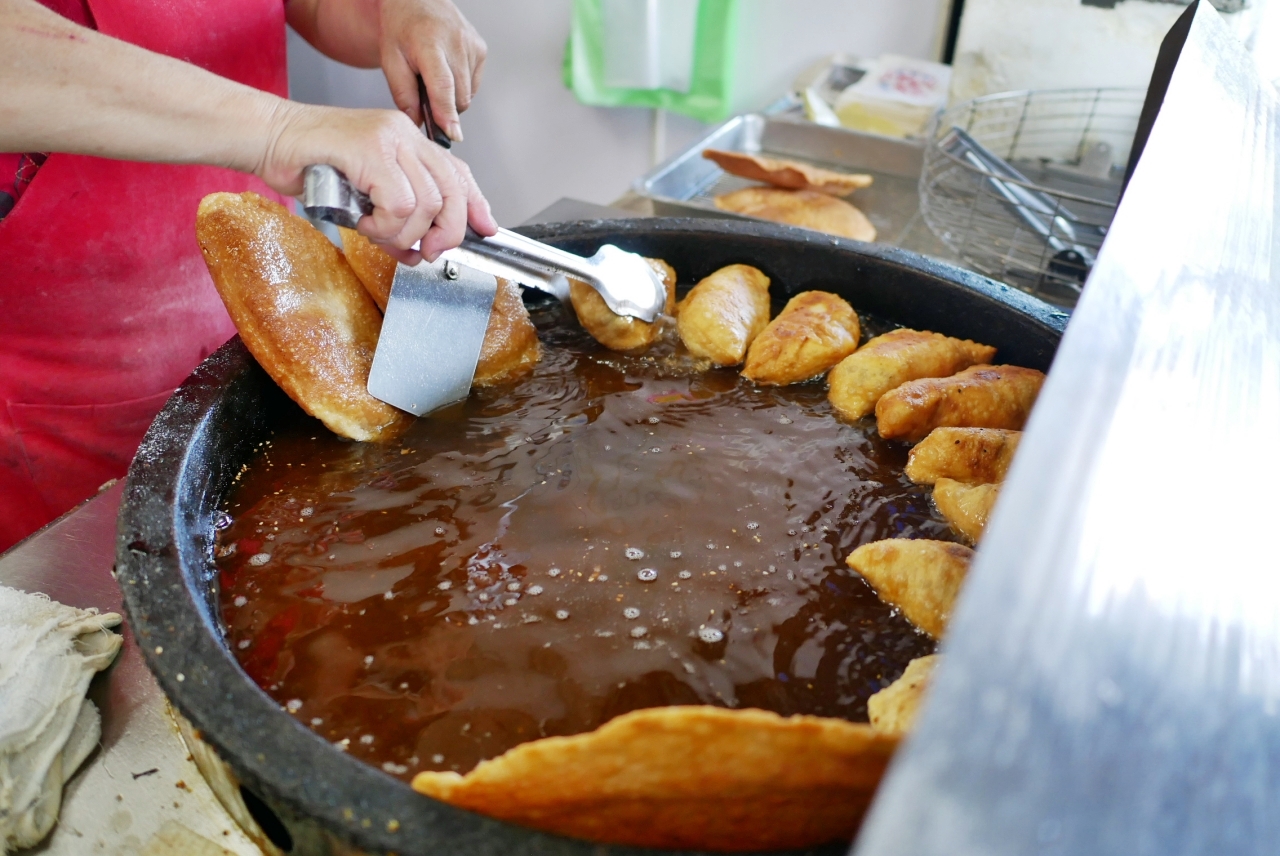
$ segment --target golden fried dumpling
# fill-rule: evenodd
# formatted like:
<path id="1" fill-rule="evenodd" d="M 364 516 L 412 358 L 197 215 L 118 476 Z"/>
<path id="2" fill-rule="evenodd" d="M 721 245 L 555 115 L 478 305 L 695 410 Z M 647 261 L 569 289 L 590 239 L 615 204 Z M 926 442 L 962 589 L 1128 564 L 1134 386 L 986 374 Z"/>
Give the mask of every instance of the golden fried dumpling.
<path id="1" fill-rule="evenodd" d="M 832 293 L 809 291 L 796 295 L 750 345 L 743 376 L 758 384 L 780 386 L 796 383 L 821 375 L 854 351 L 861 336 L 859 317 L 846 301 Z"/>
<path id="2" fill-rule="evenodd" d="M 968 485 L 952 479 L 942 478 L 935 481 L 933 499 L 938 510 L 954 529 L 976 543 L 981 538 L 990 513 L 998 497 L 999 484 Z"/>
<path id="3" fill-rule="evenodd" d="M 934 638 L 939 638 L 945 630 L 953 605 L 962 585 L 974 552 L 963 545 L 950 542 L 919 539 L 888 539 L 861 545 L 848 557 L 847 564 L 865 578 L 883 601 L 899 608 L 907 619 Z"/>
<path id="4" fill-rule="evenodd" d="M 753 180 L 765 182 L 774 186 L 789 189 L 806 189 L 839 196 L 844 196 L 856 190 L 870 186 L 874 180 L 871 175 L 842 173 L 816 167 L 796 161 L 731 151 L 707 148 L 701 156 L 714 162 L 728 173 Z"/>
<path id="5" fill-rule="evenodd" d="M 861 241 L 874 241 L 877 233 L 875 228 L 862 211 L 846 201 L 814 190 L 791 190 L 773 187 L 753 187 L 715 196 L 715 205 L 722 210 L 809 229 Z"/>
<path id="6" fill-rule="evenodd" d="M 941 655 L 935 654 L 911 660 L 901 677 L 889 686 L 872 695 L 868 700 L 867 706 L 870 723 L 877 732 L 898 736 L 906 736 L 913 728 L 919 707 L 927 691 L 934 670 L 941 660 Z"/>
<path id="7" fill-rule="evenodd" d="M 363 235 L 352 229 L 338 227 L 346 260 L 380 309 L 385 312 L 398 264 L 394 258 Z"/>
<path id="8" fill-rule="evenodd" d="M 653 343 L 659 335 L 661 321 L 645 322 L 637 318 L 614 314 L 598 291 L 577 280 L 570 280 L 570 298 L 579 322 L 594 339 L 608 349 L 626 353 L 642 351 Z M 676 272 L 665 261 L 645 258 L 649 265 L 662 280 L 667 290 L 667 298 L 663 312 L 670 317 L 675 311 Z"/>
<path id="9" fill-rule="evenodd" d="M 680 303 L 677 309 L 677 330 L 684 345 L 693 355 L 708 359 L 716 365 L 731 366 L 742 362 L 750 345 L 768 324 L 770 315 L 769 278 L 759 270 L 751 266 L 736 264 L 719 269 L 698 283 Z"/>
<path id="10" fill-rule="evenodd" d="M 908 382 L 882 396 L 874 408 L 881 437 L 917 442 L 938 427 L 981 427 L 1022 430 L 1044 381 L 1044 373 L 1023 367 L 978 365 L 969 368 L 951 377 L 922 379 Z"/>
<path id="11" fill-rule="evenodd" d="M 782 716 L 761 710 L 692 705 L 643 709 L 620 715 L 591 732 L 565 737 L 550 737 L 519 745 L 496 758 L 483 761 L 468 773 L 425 771 L 414 776 L 414 790 L 455 806 L 541 830 L 601 843 L 680 850 L 753 851 L 791 850 L 852 839 L 899 738 L 876 731 L 868 724 L 815 716 Z"/>
<path id="12" fill-rule="evenodd" d="M 838 364 L 828 376 L 829 400 L 839 416 L 847 421 L 854 421 L 872 413 L 881 396 L 904 383 L 922 378 L 947 377 L 973 365 L 989 363 L 995 356 L 996 348 L 970 341 L 957 339 L 935 333 L 905 329 L 898 329 L 874 338 Z"/>
<path id="13" fill-rule="evenodd" d="M 509 381 L 530 369 L 540 360 L 541 351 L 536 329 L 522 300 L 520 287 L 511 281 L 499 278 L 497 282 L 498 286 L 472 383 L 473 387 L 486 387 Z"/>
<path id="14" fill-rule="evenodd" d="M 940 478 L 947 478 L 968 484 L 997 483 L 1003 481 L 1020 441 L 1021 431 L 987 428 L 941 427 L 935 429 L 923 440 L 911 449 L 905 471 L 906 476 L 917 484 L 933 484 Z"/>
<path id="15" fill-rule="evenodd" d="M 412 422 L 411 416 L 376 399 L 367 392 L 367 382 L 381 326 L 381 316 L 373 300 L 336 247 L 304 219 L 287 211 L 282 205 L 253 193 L 217 193 L 204 197 L 197 212 L 197 238 L 215 284 L 245 345 L 264 369 L 295 402 L 337 434 L 356 440 L 377 440 L 393 438 Z"/>

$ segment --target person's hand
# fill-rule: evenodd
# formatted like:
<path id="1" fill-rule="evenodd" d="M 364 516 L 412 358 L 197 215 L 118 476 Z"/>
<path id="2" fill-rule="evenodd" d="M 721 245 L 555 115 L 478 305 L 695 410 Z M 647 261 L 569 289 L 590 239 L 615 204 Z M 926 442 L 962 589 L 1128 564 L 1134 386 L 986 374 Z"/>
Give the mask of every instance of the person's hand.
<path id="1" fill-rule="evenodd" d="M 416 122 L 422 122 L 416 76 L 421 75 L 426 87 L 436 125 L 452 139 L 459 141 L 463 138 L 458 115 L 466 110 L 479 87 L 487 50 L 485 42 L 450 0 L 382 0 L 380 11 L 380 46 L 381 64 L 396 105 Z"/>
<path id="2" fill-rule="evenodd" d="M 271 139 L 254 172 L 275 190 L 294 197 L 303 191 L 303 169 L 310 164 L 330 164 L 343 172 L 356 188 L 370 195 L 375 213 L 360 220 L 357 229 L 406 263 L 415 264 L 420 254 L 411 249 L 419 240 L 421 256 L 433 261 L 440 253 L 461 244 L 468 222 L 480 235 L 493 235 L 498 227 L 466 164 L 430 140 L 403 114 L 388 110 L 356 110 L 283 102 L 272 123 Z"/>

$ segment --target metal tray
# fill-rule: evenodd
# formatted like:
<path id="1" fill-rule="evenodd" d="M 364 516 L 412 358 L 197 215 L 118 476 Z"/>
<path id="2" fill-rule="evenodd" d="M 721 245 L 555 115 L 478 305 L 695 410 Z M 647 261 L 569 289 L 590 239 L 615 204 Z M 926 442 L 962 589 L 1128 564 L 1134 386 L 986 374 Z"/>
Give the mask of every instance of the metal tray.
<path id="1" fill-rule="evenodd" d="M 738 219 L 754 219 L 716 209 L 713 197 L 756 183 L 727 173 L 714 163 L 702 157 L 703 149 L 712 148 L 783 157 L 839 171 L 867 172 L 876 178 L 873 186 L 856 192 L 850 199 L 869 217 L 879 233 L 878 241 L 950 260 L 955 255 L 931 234 L 920 217 L 918 183 L 923 165 L 923 141 L 896 139 L 814 124 L 800 119 L 754 113 L 734 117 L 679 154 L 635 181 L 633 191 L 651 200 L 657 216 L 696 216 Z"/>

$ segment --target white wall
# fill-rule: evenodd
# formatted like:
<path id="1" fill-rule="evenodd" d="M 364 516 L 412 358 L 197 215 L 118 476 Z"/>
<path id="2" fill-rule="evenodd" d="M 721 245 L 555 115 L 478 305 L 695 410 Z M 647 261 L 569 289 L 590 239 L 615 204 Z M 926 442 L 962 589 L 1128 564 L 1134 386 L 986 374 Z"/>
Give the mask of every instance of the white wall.
<path id="1" fill-rule="evenodd" d="M 1110 9 L 1083 5 L 1079 0 L 967 0 L 957 46 L 952 91 L 953 100 L 960 101 L 988 93 L 1024 89 L 1116 87 L 1146 88 L 1161 41 L 1186 6 L 1145 0 L 1127 0 Z M 1250 10 L 1224 16 L 1243 41 L 1250 40 L 1267 0 L 1253 0 Z"/>
<path id="2" fill-rule="evenodd" d="M 633 179 L 650 169 L 650 111 L 584 107 L 561 85 L 561 63 L 568 27 L 570 0 L 455 0 L 490 45 L 482 90 L 462 121 L 466 140 L 454 150 L 471 164 L 501 224 L 515 224 L 565 195 L 604 204 L 624 193 Z M 736 106 L 738 111 L 762 108 L 784 93 L 793 77 L 821 56 L 839 51 L 868 56 L 889 52 L 934 59 L 945 0 L 742 0 Z M 304 101 L 352 106 L 392 106 L 381 72 L 349 69 L 329 62 L 290 32 L 290 77 L 293 97 Z M 669 117 L 666 152 L 676 152 L 704 133 L 705 126 L 680 116 Z"/>

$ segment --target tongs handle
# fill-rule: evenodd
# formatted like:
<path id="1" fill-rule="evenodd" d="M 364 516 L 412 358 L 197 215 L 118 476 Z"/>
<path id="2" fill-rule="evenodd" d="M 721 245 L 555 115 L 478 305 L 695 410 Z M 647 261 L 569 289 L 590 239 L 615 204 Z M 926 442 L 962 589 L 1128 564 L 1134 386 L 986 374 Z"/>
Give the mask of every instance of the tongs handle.
<path id="1" fill-rule="evenodd" d="M 441 254 L 447 259 L 553 293 L 558 293 L 558 289 L 546 286 L 550 280 L 560 275 L 594 284 L 599 277 L 586 259 L 505 229 L 499 228 L 496 234 L 486 238 L 468 228 L 467 233 L 459 247 Z"/>
<path id="2" fill-rule="evenodd" d="M 354 230 L 361 217 L 373 214 L 374 207 L 368 195 L 356 189 L 342 172 L 329 165 L 310 165 L 304 168 L 304 183 L 303 206 L 310 217 Z M 416 75 L 423 121 L 421 127 L 427 137 L 445 149 L 451 149 L 452 141 L 436 124 L 433 118 L 428 93 L 421 75 Z"/>

